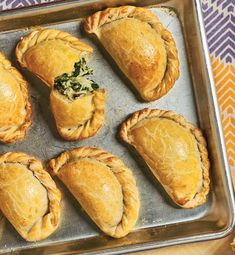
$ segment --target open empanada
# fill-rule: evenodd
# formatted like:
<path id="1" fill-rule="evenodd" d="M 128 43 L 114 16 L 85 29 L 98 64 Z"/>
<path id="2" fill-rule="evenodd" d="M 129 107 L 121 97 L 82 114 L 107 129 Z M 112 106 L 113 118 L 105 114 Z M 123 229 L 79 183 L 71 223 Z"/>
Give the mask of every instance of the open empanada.
<path id="1" fill-rule="evenodd" d="M 105 90 L 100 88 L 93 80 L 84 77 L 92 74 L 93 70 L 86 65 L 86 58 L 93 50 L 92 48 L 66 32 L 52 29 L 34 31 L 22 39 L 18 44 L 16 50 L 17 59 L 21 66 L 27 68 L 41 78 L 51 88 L 50 101 L 51 107 L 56 123 L 58 131 L 63 138 L 67 140 L 77 140 L 89 137 L 95 135 L 98 130 L 101 126 L 104 120 L 105 94 Z"/>
<path id="2" fill-rule="evenodd" d="M 55 78 L 63 74 L 72 72 L 74 68 L 74 64 L 80 60 L 83 57 L 87 56 L 93 52 L 93 49 L 88 45 L 79 40 L 75 37 L 68 33 L 63 31 L 52 29 L 40 29 L 32 32 L 21 39 L 16 48 L 16 58 L 22 67 L 26 68 L 37 76 L 46 83 L 49 87 L 53 87 L 54 85 Z"/>
<path id="3" fill-rule="evenodd" d="M 136 183 L 131 171 L 124 165 L 122 161 L 111 154 L 100 149 L 88 147 L 82 147 L 73 150 L 64 152 L 57 158 L 51 160 L 49 164 L 54 174 L 58 176 L 60 180 L 64 183 L 75 197 L 86 212 L 102 231 L 111 236 L 117 238 L 127 235 L 132 229 L 137 221 L 140 203 Z"/>
<path id="4" fill-rule="evenodd" d="M 66 73 L 56 78 L 55 83 L 50 95 L 50 101 L 51 107 L 56 123 L 58 131 L 63 138 L 69 140 L 78 140 L 95 135 L 98 130 L 101 126 L 104 120 L 104 110 L 106 93 L 104 89 L 100 89 L 98 85 L 92 80 L 84 77 L 92 73 L 92 70 L 86 66 L 86 60 L 83 58 L 75 64 L 73 73 L 68 74 Z"/>
<path id="5" fill-rule="evenodd" d="M 42 163 L 33 157 L 23 153 L 15 152 L 9 152 L 4 154 L 0 155 L 0 209 L 22 237 L 28 241 L 35 241 L 44 239 L 50 235 L 55 231 L 59 224 L 61 209 L 60 203 L 61 195 L 50 175 L 43 169 Z"/>
<path id="6" fill-rule="evenodd" d="M 132 83 L 138 91 L 143 99 L 147 101 L 155 100 L 166 94 L 173 86 L 179 75 L 179 63 L 177 49 L 173 38 L 170 32 L 162 25 L 157 16 L 147 9 L 131 6 L 123 6 L 115 8 L 109 8 L 103 11 L 100 11 L 92 15 L 85 20 L 84 27 L 86 32 L 95 34 L 108 52 L 113 58 L 119 67 Z"/>
<path id="7" fill-rule="evenodd" d="M 135 113 L 126 121 L 121 125 L 120 135 L 123 140 L 134 147 L 138 151 L 149 167 L 154 175 L 162 185 L 175 203 L 184 208 L 193 208 L 201 204 L 205 203 L 207 195 L 209 191 L 209 169 L 210 165 L 206 146 L 206 142 L 200 130 L 185 120 L 185 118 L 171 111 L 167 111 L 155 109 L 144 109 Z"/>
<path id="8" fill-rule="evenodd" d="M 31 105 L 29 101 L 28 89 L 27 88 L 27 83 L 17 69 L 16 70 L 0 51 L 0 141 L 7 143 L 13 143 L 24 138 L 28 129 L 31 124 Z"/>

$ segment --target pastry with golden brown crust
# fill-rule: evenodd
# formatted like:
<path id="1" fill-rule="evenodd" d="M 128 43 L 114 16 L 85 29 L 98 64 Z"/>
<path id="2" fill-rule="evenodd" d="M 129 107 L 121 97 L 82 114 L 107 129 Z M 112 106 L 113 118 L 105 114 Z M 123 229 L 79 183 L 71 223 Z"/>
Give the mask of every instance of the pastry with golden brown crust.
<path id="1" fill-rule="evenodd" d="M 183 117 L 174 112 L 155 109 L 144 109 L 134 113 L 131 117 L 122 124 L 120 131 L 120 135 L 123 140 L 134 147 L 137 150 L 149 167 L 154 175 L 158 180 L 175 203 L 184 208 L 193 208 L 206 202 L 206 196 L 209 191 L 209 169 L 210 165 L 206 146 L 206 142 L 200 130 L 190 123 Z"/>
<path id="2" fill-rule="evenodd" d="M 38 29 L 23 37 L 21 39 L 16 48 L 16 58 L 19 63 L 22 67 L 26 68 L 37 76 L 46 83 L 49 87 L 53 87 L 55 78 L 65 73 L 69 73 L 73 71 L 74 65 L 77 62 L 83 57 L 89 56 L 93 51 L 91 47 L 70 34 L 66 32 L 60 30 L 50 29 Z"/>
<path id="3" fill-rule="evenodd" d="M 104 89 L 100 89 L 98 85 L 86 76 L 93 74 L 93 70 L 87 66 L 86 61 L 88 56 L 92 53 L 93 49 L 78 39 L 67 33 L 62 31 L 51 29 L 45 29 L 43 30 L 37 30 L 22 38 L 18 44 L 16 50 L 17 59 L 21 66 L 25 67 L 42 79 L 51 88 L 50 101 L 51 109 L 54 116 L 59 134 L 66 140 L 80 140 L 95 135 L 101 126 L 104 120 L 105 97 L 106 93 Z"/>
<path id="4" fill-rule="evenodd" d="M 140 94 L 143 99 L 147 101 L 155 100 L 166 94 L 173 86 L 179 75 L 179 62 L 177 49 L 173 38 L 170 32 L 162 25 L 157 16 L 153 14 L 150 10 L 143 8 L 131 6 L 123 6 L 115 8 L 110 8 L 97 12 L 86 19 L 84 25 L 85 31 L 92 34 L 94 33 L 115 61 L 119 67 L 132 83 Z"/>
<path id="5" fill-rule="evenodd" d="M 61 209 L 60 203 L 61 195 L 50 175 L 45 171 L 40 161 L 26 154 L 18 152 L 10 152 L 0 155 L 0 208 L 3 213 L 23 238 L 28 241 L 35 241 L 45 239 L 55 231 L 59 224 Z"/>
<path id="6" fill-rule="evenodd" d="M 10 61 L 6 59 L 4 55 L 0 51 L 0 141 L 7 143 L 13 143 L 24 138 L 28 129 L 31 124 L 31 105 L 29 101 L 28 89 L 27 88 L 27 83 L 19 72 L 11 65 Z"/>
<path id="7" fill-rule="evenodd" d="M 64 152 L 58 158 L 50 160 L 49 165 L 53 172 L 68 188 L 75 197 L 86 212 L 102 231 L 111 236 L 117 238 L 125 236 L 133 229 L 138 217 L 140 202 L 135 180 L 130 170 L 125 166 L 121 160 L 109 153 L 100 149 L 88 147 L 82 147 L 73 150 Z"/>

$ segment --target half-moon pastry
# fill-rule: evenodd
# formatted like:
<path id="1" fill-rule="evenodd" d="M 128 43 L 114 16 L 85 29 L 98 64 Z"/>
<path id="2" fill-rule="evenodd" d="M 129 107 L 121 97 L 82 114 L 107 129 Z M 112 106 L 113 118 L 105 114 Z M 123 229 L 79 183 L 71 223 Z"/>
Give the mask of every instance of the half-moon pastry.
<path id="1" fill-rule="evenodd" d="M 0 141 L 7 143 L 13 143 L 24 138 L 28 129 L 31 124 L 31 105 L 29 101 L 28 89 L 27 88 L 27 83 L 17 69 L 16 70 L 0 51 Z"/>
<path id="2" fill-rule="evenodd" d="M 111 154 L 100 149 L 88 147 L 82 147 L 73 150 L 64 152 L 58 158 L 50 160 L 49 165 L 53 172 L 68 188 L 86 212 L 102 231 L 111 236 L 117 238 L 127 235 L 133 228 L 137 220 L 140 204 L 138 192 L 135 180 L 131 171 L 124 165 L 122 161 Z"/>
<path id="3" fill-rule="evenodd" d="M 84 77 L 91 73 L 93 69 L 89 69 L 86 65 L 86 61 L 83 57 L 80 61 L 75 64 L 73 73 L 68 74 L 66 73 L 56 78 L 54 87 L 51 91 L 50 98 L 51 109 L 55 119 L 58 131 L 63 138 L 67 140 L 80 140 L 95 135 L 101 126 L 104 120 L 104 113 L 106 93 L 104 89 L 100 89 L 98 84 L 97 84 L 92 80 Z"/>
<path id="4" fill-rule="evenodd" d="M 173 38 L 170 32 L 162 25 L 157 16 L 153 14 L 150 10 L 143 8 L 131 6 L 123 6 L 115 8 L 110 8 L 97 12 L 89 17 L 85 20 L 84 27 L 86 32 L 95 34 L 109 54 L 110 54 L 122 71 L 133 84 L 144 100 L 149 101 L 155 100 L 166 94 L 173 86 L 179 75 L 179 62 L 177 49 Z"/>
<path id="5" fill-rule="evenodd" d="M 22 37 L 16 48 L 16 56 L 17 60 L 22 67 L 26 68 L 37 76 L 46 83 L 49 87 L 53 87 L 55 78 L 65 73 L 69 73 L 73 71 L 74 65 L 77 62 L 83 57 L 87 56 L 93 52 L 92 48 L 75 37 L 68 33 L 63 31 L 52 29 L 40 29 L 32 32 L 24 37 Z"/>
<path id="6" fill-rule="evenodd" d="M 36 241 L 44 239 L 53 233 L 58 228 L 61 210 L 60 202 L 61 194 L 50 176 L 43 168 L 41 162 L 33 157 L 23 153 L 17 152 L 10 152 L 0 155 L 0 208 L 3 213 L 22 237 L 28 241 Z"/>
<path id="7" fill-rule="evenodd" d="M 209 191 L 209 169 L 210 165 L 206 146 L 206 142 L 200 130 L 190 123 L 183 117 L 171 111 L 167 111 L 155 109 L 144 109 L 134 113 L 131 117 L 122 124 L 120 131 L 120 135 L 123 140 L 134 147 L 142 157 L 151 170 L 154 175 L 158 180 L 175 203 L 184 208 L 193 208 L 206 202 L 206 196 Z"/>

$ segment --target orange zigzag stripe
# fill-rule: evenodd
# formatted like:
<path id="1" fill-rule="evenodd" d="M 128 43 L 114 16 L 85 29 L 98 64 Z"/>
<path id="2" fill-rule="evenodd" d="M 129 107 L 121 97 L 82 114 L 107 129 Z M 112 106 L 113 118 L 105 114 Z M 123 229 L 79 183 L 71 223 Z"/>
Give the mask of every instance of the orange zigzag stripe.
<path id="1" fill-rule="evenodd" d="M 231 65 L 226 65 L 222 62 L 220 62 L 218 58 L 211 56 L 212 67 L 213 71 L 214 79 L 216 86 L 218 101 L 221 110 L 222 116 L 222 121 L 225 140 L 227 148 L 227 152 L 231 168 L 235 169 L 235 85 L 234 87 L 235 79 L 235 68 Z"/>
<path id="2" fill-rule="evenodd" d="M 227 86 L 229 86 L 228 83 L 232 85 L 231 86 L 232 90 L 234 87 L 232 83 L 235 83 L 235 75 L 234 77 L 231 71 L 231 69 L 230 67 L 227 71 L 226 69 L 226 73 L 224 72 L 220 72 L 223 73 L 223 77 L 222 75 L 221 79 L 218 79 L 217 80 L 218 76 L 215 78 L 216 88 L 218 92 L 219 93 L 225 89 L 226 89 Z"/>
<path id="3" fill-rule="evenodd" d="M 225 93 L 225 95 L 220 98 L 219 98 L 218 102 L 219 101 L 220 108 L 223 113 L 225 113 L 226 110 L 230 108 L 230 106 L 234 105 L 235 103 L 234 96 L 235 98 L 235 92 L 233 92 L 229 91 Z"/>

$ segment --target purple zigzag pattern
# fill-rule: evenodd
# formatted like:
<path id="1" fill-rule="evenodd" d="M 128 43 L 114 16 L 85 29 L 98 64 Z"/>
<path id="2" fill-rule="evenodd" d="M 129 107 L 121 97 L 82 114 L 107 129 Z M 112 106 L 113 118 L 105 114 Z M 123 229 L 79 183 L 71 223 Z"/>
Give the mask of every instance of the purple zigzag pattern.
<path id="1" fill-rule="evenodd" d="M 35 5 L 51 2 L 57 1 L 55 0 L 0 0 L 0 11 L 2 10 L 13 9 L 23 7 Z"/>
<path id="2" fill-rule="evenodd" d="M 227 63 L 232 63 L 235 58 L 235 14 L 234 16 L 235 10 L 235 0 L 202 0 L 202 7 L 206 31 L 210 53 L 217 57 L 221 60 L 223 60 Z"/>
<path id="3" fill-rule="evenodd" d="M 235 4 L 235 0 L 212 0 L 211 2 L 212 4 L 216 4 L 216 7 L 222 7 L 222 9 L 224 9 L 232 3 L 234 5 Z"/>

